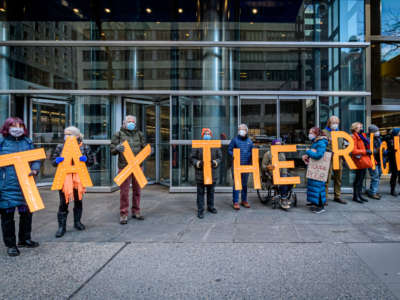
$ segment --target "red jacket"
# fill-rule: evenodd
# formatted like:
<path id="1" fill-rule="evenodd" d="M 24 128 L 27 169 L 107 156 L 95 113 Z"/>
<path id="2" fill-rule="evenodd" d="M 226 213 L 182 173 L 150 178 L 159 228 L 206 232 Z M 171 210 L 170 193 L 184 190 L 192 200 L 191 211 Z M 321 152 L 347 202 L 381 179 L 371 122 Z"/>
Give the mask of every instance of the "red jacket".
<path id="1" fill-rule="evenodd" d="M 354 143 L 354 148 L 352 152 L 352 158 L 354 162 L 358 169 L 363 169 L 372 168 L 372 164 L 371 160 L 370 155 L 367 154 L 366 149 L 366 148 L 363 141 L 359 136 L 357 133 L 353 133 L 352 135 Z M 362 134 L 366 139 L 366 134 L 362 132 Z"/>

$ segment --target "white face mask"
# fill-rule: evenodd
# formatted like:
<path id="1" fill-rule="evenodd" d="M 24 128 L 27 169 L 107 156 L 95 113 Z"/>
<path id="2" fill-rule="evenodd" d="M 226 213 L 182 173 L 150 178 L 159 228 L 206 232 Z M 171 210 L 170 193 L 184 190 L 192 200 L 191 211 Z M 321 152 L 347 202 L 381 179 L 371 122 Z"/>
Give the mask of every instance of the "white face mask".
<path id="1" fill-rule="evenodd" d="M 335 123 L 333 124 L 331 124 L 330 128 L 333 130 L 337 130 L 339 125 Z"/>
<path id="2" fill-rule="evenodd" d="M 380 136 L 380 132 L 378 131 L 374 133 L 375 138 L 376 137 L 379 137 Z"/>
<path id="3" fill-rule="evenodd" d="M 317 136 L 311 133 L 310 132 L 308 136 L 309 140 L 314 140 L 316 137 Z"/>
<path id="4" fill-rule="evenodd" d="M 239 130 L 239 135 L 243 137 L 246 136 L 246 131 L 244 130 Z"/>

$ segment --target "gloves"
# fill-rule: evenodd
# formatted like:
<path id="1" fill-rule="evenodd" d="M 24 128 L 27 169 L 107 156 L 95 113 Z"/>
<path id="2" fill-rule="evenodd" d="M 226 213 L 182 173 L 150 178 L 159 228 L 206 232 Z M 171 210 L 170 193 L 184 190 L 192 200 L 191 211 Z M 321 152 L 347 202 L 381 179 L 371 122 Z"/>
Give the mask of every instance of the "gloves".
<path id="1" fill-rule="evenodd" d="M 371 155 L 372 153 L 370 149 L 367 149 L 366 151 L 367 155 Z"/>
<path id="2" fill-rule="evenodd" d="M 119 152 L 121 153 L 124 152 L 125 148 L 122 144 L 119 144 L 118 147 L 117 145 L 115 149 Z"/>
<path id="3" fill-rule="evenodd" d="M 30 176 L 37 176 L 38 175 L 38 171 L 36 170 L 31 170 L 31 172 L 27 175 Z"/>
<path id="4" fill-rule="evenodd" d="M 60 162 L 64 161 L 64 157 L 56 157 L 56 158 L 55 160 L 56 164 L 62 163 Z"/>
<path id="5" fill-rule="evenodd" d="M 87 156 L 84 155 L 80 157 L 79 160 L 82 162 L 87 162 Z"/>
<path id="6" fill-rule="evenodd" d="M 272 165 L 269 165 L 265 168 L 269 171 L 273 171 L 275 169 L 274 165 L 270 164 Z"/>
<path id="7" fill-rule="evenodd" d="M 215 160 L 212 161 L 214 168 L 217 168 L 218 166 L 218 162 Z"/>
<path id="8" fill-rule="evenodd" d="M 202 168 L 203 166 L 203 162 L 201 161 L 197 161 L 196 166 L 198 168 Z"/>

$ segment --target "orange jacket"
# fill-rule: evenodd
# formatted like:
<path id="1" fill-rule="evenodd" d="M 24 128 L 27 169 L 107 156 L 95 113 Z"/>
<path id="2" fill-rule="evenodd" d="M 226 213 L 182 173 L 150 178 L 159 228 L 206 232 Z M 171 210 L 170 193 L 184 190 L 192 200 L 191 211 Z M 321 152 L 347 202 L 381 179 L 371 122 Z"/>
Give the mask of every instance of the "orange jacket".
<path id="1" fill-rule="evenodd" d="M 358 169 L 364 169 L 371 168 L 372 166 L 370 155 L 367 154 L 365 146 L 363 141 L 359 136 L 357 133 L 353 133 L 352 136 L 354 143 L 354 148 L 352 152 L 352 158 L 354 162 Z M 362 134 L 366 139 L 366 134 L 362 132 Z"/>

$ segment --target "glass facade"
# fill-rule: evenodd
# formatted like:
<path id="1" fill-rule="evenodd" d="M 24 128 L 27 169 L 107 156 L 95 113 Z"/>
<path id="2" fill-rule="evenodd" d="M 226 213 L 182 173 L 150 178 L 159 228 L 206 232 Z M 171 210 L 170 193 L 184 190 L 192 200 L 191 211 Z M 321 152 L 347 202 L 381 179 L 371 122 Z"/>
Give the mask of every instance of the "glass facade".
<path id="1" fill-rule="evenodd" d="M 0 121 L 9 115 L 21 116 L 30 126 L 30 133 L 36 145 L 45 148 L 48 157 L 62 138 L 63 127 L 70 125 L 78 126 L 84 135 L 84 139 L 96 154 L 96 162 L 90 170 L 95 186 L 113 186 L 112 179 L 116 173 L 116 159 L 109 154 L 109 146 L 112 134 L 119 129 L 126 114 L 134 114 L 137 118 L 138 126 L 155 151 L 145 162 L 144 170 L 149 182 L 167 184 L 172 188 L 194 187 L 194 171 L 189 162 L 191 140 L 201 138 L 202 127 L 212 128 L 214 138 L 222 140 L 224 160 L 221 165 L 219 187 L 226 187 L 232 184 L 231 167 L 227 155 L 227 144 L 236 135 L 238 123 L 248 123 L 250 136 L 263 154 L 273 138 L 282 137 L 286 142 L 299 144 L 300 152 L 289 157 L 296 162 L 296 172 L 303 176 L 306 169 L 300 158 L 307 145 L 307 130 L 314 125 L 324 127 L 330 114 L 336 114 L 342 119 L 341 128 L 348 131 L 352 122 L 367 120 L 366 112 L 368 89 L 366 75 L 367 50 L 365 24 L 365 8 L 363 0 L 277 0 L 263 1 L 215 0 L 193 1 L 85 1 L 63 0 L 34 2 L 22 0 L 5 0 L 0 3 L 0 65 L 0 91 L 8 91 L 1 94 Z M 395 86 L 396 76 L 390 63 L 378 74 Z M 40 182 L 48 182 L 56 170 L 46 161 L 41 172 Z M 385 62 L 391 62 L 396 51 L 383 48 Z M 384 6 L 382 13 L 389 14 L 397 4 Z M 156 43 L 135 45 L 135 41 Z M 216 45 L 220 42 L 229 42 L 229 45 Z"/>

